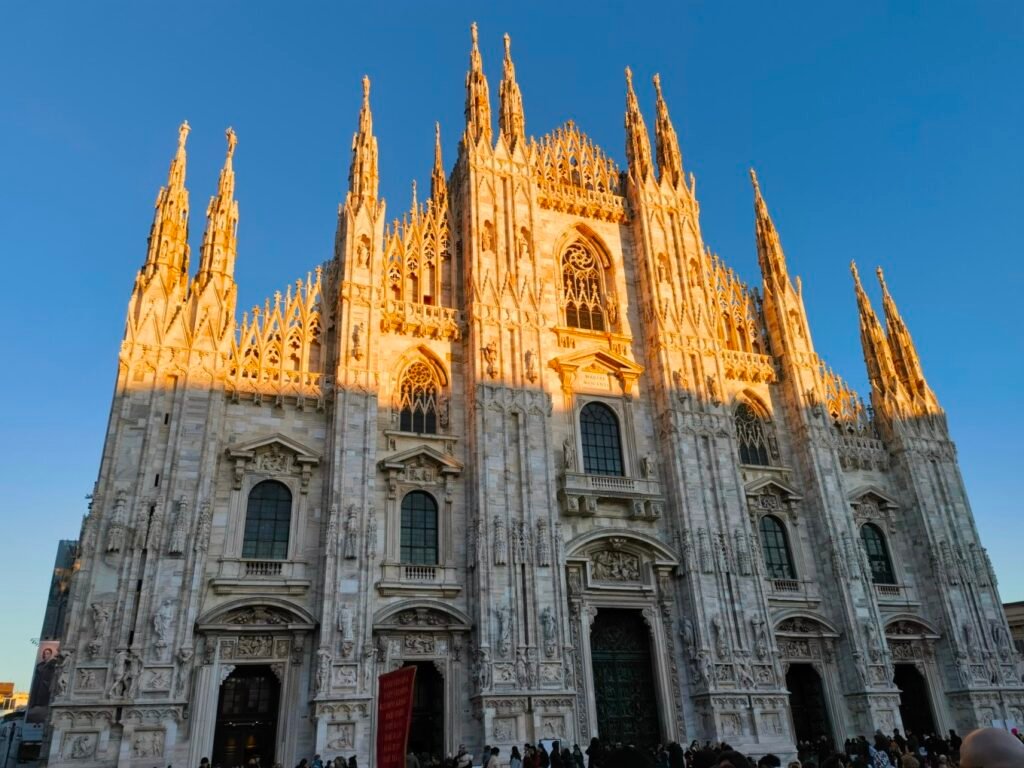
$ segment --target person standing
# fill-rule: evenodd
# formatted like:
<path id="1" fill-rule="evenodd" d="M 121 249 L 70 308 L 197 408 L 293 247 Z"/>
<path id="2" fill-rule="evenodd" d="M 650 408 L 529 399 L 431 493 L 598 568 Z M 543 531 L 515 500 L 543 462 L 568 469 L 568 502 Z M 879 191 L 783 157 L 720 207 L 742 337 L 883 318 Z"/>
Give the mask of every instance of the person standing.
<path id="1" fill-rule="evenodd" d="M 509 762 L 509 768 L 523 768 L 523 762 L 517 746 L 512 746 Z"/>

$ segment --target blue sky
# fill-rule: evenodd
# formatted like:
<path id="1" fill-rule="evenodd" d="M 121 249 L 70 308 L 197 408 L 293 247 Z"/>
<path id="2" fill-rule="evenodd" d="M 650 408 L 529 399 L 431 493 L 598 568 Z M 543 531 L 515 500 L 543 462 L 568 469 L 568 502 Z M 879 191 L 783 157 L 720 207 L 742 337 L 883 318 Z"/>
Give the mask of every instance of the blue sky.
<path id="1" fill-rule="evenodd" d="M 193 254 L 197 254 L 206 201 L 214 189 L 228 124 L 240 135 L 235 164 L 241 214 L 237 271 L 240 310 L 262 300 L 331 256 L 337 204 L 343 197 L 363 73 L 370 75 L 383 190 L 392 216 L 408 209 L 410 181 L 429 182 L 434 121 L 439 119 L 449 168 L 461 129 L 470 22 L 475 18 L 495 104 L 504 32 L 510 32 L 529 133 L 540 136 L 570 118 L 622 163 L 625 64 L 632 65 L 649 127 L 654 114 L 650 76 L 659 71 L 689 170 L 696 174 L 705 241 L 746 278 L 758 282 L 748 166 L 756 166 L 793 272 L 801 275 L 817 351 L 839 372 L 867 394 L 848 264 L 855 257 L 867 275 L 880 263 L 917 342 L 930 383 L 947 411 L 983 541 L 991 552 L 1005 600 L 1024 600 L 1019 548 L 1022 345 L 1016 312 L 1024 286 L 1022 236 L 1024 5 L 1017 3 L 640 3 L 371 4 L 235 2 L 213 3 L 18 3 L 0 10 L 0 252 L 7 277 L 6 371 L 0 382 L 2 536 L 0 546 L 7 582 L 0 596 L 0 678 L 27 684 L 57 539 L 75 536 L 99 464 L 127 298 L 143 257 L 155 193 L 165 177 L 180 120 L 190 120 L 188 185 L 191 191 Z"/>

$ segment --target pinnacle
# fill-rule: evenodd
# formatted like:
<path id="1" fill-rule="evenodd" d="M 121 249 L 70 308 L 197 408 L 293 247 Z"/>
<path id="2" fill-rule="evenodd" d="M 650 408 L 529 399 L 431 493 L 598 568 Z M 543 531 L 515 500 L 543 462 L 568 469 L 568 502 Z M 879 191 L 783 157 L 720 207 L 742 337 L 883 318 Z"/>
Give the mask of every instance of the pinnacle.
<path id="1" fill-rule="evenodd" d="M 237 135 L 232 127 L 228 127 L 225 132 L 227 139 L 227 160 L 231 160 L 233 156 L 237 143 Z"/>
<path id="2" fill-rule="evenodd" d="M 179 127 L 179 134 L 178 145 L 179 149 L 184 150 L 187 138 L 190 132 L 191 128 L 187 120 L 184 120 Z"/>

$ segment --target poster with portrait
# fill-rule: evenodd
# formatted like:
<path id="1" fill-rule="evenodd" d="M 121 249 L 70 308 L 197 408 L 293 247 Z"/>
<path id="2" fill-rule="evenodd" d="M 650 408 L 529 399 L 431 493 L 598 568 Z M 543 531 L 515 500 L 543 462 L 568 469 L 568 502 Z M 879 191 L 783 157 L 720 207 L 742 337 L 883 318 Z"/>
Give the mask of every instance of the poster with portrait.
<path id="1" fill-rule="evenodd" d="M 57 665 L 60 646 L 60 640 L 44 640 L 39 643 L 33 675 L 31 683 L 29 700 L 26 715 L 26 723 L 36 723 L 45 721 L 52 694 L 52 688 Z"/>

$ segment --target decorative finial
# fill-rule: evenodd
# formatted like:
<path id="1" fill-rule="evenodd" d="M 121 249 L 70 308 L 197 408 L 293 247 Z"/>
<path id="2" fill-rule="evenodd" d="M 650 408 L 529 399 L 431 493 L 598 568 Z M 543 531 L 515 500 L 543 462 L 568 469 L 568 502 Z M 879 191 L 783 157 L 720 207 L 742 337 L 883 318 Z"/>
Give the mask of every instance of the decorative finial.
<path id="1" fill-rule="evenodd" d="M 412 181 L 412 208 L 414 212 L 418 206 L 417 195 L 417 183 L 414 178 Z"/>
<path id="2" fill-rule="evenodd" d="M 509 60 L 511 56 L 510 51 L 510 35 L 506 32 L 503 37 L 504 41 L 505 58 Z"/>
<path id="3" fill-rule="evenodd" d="M 184 120 L 179 127 L 179 137 L 178 142 L 179 148 L 184 148 L 188 135 L 191 129 L 187 120 Z"/>
<path id="4" fill-rule="evenodd" d="M 440 125 L 439 121 L 435 121 L 435 145 L 439 147 L 441 140 Z"/>
<path id="5" fill-rule="evenodd" d="M 750 167 L 749 172 L 752 184 L 757 194 L 760 195 L 760 190 L 757 176 L 755 170 Z"/>
<path id="6" fill-rule="evenodd" d="M 660 79 L 660 74 L 656 73 L 653 77 L 653 84 L 655 88 L 658 100 L 662 100 L 662 95 Z"/>
<path id="7" fill-rule="evenodd" d="M 475 21 L 471 23 L 471 37 L 473 46 L 476 47 L 478 44 L 478 29 L 477 24 Z"/>
<path id="8" fill-rule="evenodd" d="M 879 265 L 876 269 L 876 274 L 883 291 L 887 289 L 882 268 Z"/>
<path id="9" fill-rule="evenodd" d="M 632 90 L 633 86 L 632 79 L 632 72 L 630 67 L 626 65 L 625 73 L 627 84 L 628 89 Z"/>
<path id="10" fill-rule="evenodd" d="M 851 259 L 850 266 L 851 273 L 858 287 L 860 286 L 860 280 L 858 270 L 855 261 Z"/>
<path id="11" fill-rule="evenodd" d="M 237 143 L 237 136 L 232 127 L 227 127 L 225 134 L 227 138 L 227 159 L 232 159 Z"/>
<path id="12" fill-rule="evenodd" d="M 364 75 L 362 79 L 363 101 L 364 106 L 368 106 L 369 102 L 370 84 L 370 80 L 368 76 Z"/>

